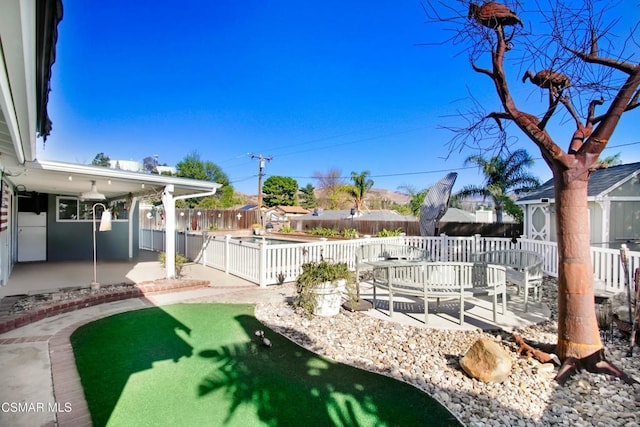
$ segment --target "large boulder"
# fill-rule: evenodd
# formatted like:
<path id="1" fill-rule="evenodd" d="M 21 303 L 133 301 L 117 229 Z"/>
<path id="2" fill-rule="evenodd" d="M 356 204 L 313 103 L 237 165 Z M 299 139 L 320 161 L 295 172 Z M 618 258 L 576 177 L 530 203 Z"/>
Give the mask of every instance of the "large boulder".
<path id="1" fill-rule="evenodd" d="M 510 354 L 501 346 L 497 343 L 489 339 L 483 338 L 479 338 L 472 346 L 462 358 L 460 364 L 464 371 L 471 377 L 479 380 L 483 382 L 502 382 L 507 379 L 510 374 L 512 367 L 512 360 Z"/>

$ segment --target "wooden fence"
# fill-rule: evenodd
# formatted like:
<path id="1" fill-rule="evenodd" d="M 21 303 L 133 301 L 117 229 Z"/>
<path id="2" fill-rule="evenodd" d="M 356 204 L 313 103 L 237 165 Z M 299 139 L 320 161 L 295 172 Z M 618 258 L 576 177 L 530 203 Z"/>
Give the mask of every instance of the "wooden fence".
<path id="1" fill-rule="evenodd" d="M 194 208 L 192 209 L 176 209 L 176 228 L 179 232 L 192 231 L 235 230 L 246 230 L 251 229 L 252 224 L 259 224 L 261 219 L 258 210 L 201 209 Z M 148 229 L 163 230 L 165 225 L 164 222 L 164 215 L 161 207 L 142 207 L 140 214 L 141 228 Z"/>
<path id="2" fill-rule="evenodd" d="M 384 229 L 393 231 L 399 230 L 409 236 L 420 235 L 419 221 L 415 220 L 391 221 L 364 220 L 336 219 L 332 220 L 328 219 L 297 219 L 293 218 L 289 221 L 291 228 L 297 231 L 303 231 L 307 232 L 318 227 L 333 229 L 341 232 L 346 229 L 356 229 L 359 235 L 367 235 L 374 236 Z M 522 235 L 523 229 L 522 224 L 508 223 L 499 224 L 495 223 L 471 223 L 441 222 L 439 230 L 442 233 L 458 236 L 472 236 L 478 234 L 485 236 L 498 237 L 518 237 Z"/>
<path id="3" fill-rule="evenodd" d="M 473 253 L 495 250 L 519 249 L 533 251 L 543 256 L 545 273 L 556 278 L 558 274 L 558 255 L 556 243 L 524 238 L 517 239 L 480 236 L 448 236 L 444 234 L 431 237 L 405 236 L 382 238 L 365 238 L 333 241 L 322 239 L 318 241 L 275 244 L 268 239 L 256 238 L 248 241 L 220 235 L 214 236 L 204 232 L 176 232 L 176 251 L 191 260 L 226 272 L 263 286 L 296 280 L 301 271 L 302 263 L 323 259 L 331 259 L 336 262 L 346 262 L 350 269 L 355 270 L 355 255 L 357 247 L 372 241 L 415 246 L 427 250 L 432 261 L 471 261 Z M 591 247 L 595 283 L 597 287 L 612 292 L 624 292 L 626 283 L 619 250 Z M 160 230 L 140 229 L 140 249 L 164 252 L 164 232 Z M 630 252 L 627 263 L 630 273 L 640 266 L 640 252 Z"/>

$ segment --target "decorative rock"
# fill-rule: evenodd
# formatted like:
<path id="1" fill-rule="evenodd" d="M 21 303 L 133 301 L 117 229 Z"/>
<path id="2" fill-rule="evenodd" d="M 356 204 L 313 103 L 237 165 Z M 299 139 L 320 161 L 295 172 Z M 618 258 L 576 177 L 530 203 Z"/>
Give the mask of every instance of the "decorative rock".
<path id="1" fill-rule="evenodd" d="M 286 307 L 284 307 L 277 312 L 277 316 L 281 318 L 284 318 L 289 317 L 295 314 L 295 311 L 290 308 Z"/>
<path id="2" fill-rule="evenodd" d="M 549 378 L 555 377 L 555 368 L 554 364 L 550 363 L 546 363 L 544 364 L 540 364 L 537 368 L 538 375 L 539 374 Z"/>
<path id="3" fill-rule="evenodd" d="M 510 355 L 505 349 L 495 342 L 486 338 L 482 338 L 477 340 L 461 360 L 460 364 L 464 371 L 470 376 L 484 382 L 502 382 L 508 378 L 512 368 L 512 364 Z"/>

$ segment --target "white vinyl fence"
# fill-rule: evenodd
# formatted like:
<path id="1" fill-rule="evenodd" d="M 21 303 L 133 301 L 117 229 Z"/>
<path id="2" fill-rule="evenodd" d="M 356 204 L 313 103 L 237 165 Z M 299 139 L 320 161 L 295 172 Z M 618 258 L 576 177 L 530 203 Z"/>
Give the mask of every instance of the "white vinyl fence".
<path id="1" fill-rule="evenodd" d="M 410 236 L 345 240 L 305 242 L 285 244 L 269 243 L 269 239 L 250 241 L 237 240 L 229 236 L 210 236 L 206 233 L 190 233 L 178 232 L 176 236 L 176 251 L 191 260 L 242 278 L 263 287 L 284 282 L 295 281 L 302 269 L 302 264 L 323 259 L 346 263 L 354 271 L 356 247 L 374 241 L 414 246 L 427 250 L 432 261 L 471 262 L 473 253 L 497 250 L 519 249 L 533 251 L 543 256 L 545 273 L 556 278 L 558 274 L 558 255 L 556 243 L 522 238 L 514 239 L 476 236 L 460 237 L 443 235 L 430 237 Z M 611 292 L 625 291 L 625 275 L 619 250 L 591 247 L 595 285 Z M 140 249 L 160 252 L 165 250 L 164 230 L 140 229 Z M 627 264 L 630 273 L 640 266 L 640 252 L 629 252 Z"/>

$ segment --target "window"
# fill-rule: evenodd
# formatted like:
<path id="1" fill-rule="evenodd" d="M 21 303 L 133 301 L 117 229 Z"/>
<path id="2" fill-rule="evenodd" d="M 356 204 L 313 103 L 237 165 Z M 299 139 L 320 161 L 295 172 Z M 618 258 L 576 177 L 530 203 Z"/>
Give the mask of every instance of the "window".
<path id="1" fill-rule="evenodd" d="M 91 221 L 93 218 L 92 208 L 96 202 L 79 200 L 79 198 L 59 196 L 57 199 L 57 221 Z M 126 200 L 114 200 L 110 201 L 98 202 L 108 206 L 112 213 L 112 220 L 128 220 L 128 213 Z M 95 209 L 96 219 L 100 219 L 103 211 L 102 205 L 97 205 Z"/>

